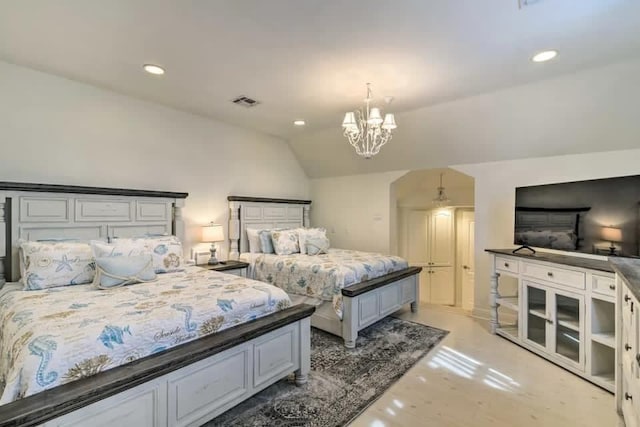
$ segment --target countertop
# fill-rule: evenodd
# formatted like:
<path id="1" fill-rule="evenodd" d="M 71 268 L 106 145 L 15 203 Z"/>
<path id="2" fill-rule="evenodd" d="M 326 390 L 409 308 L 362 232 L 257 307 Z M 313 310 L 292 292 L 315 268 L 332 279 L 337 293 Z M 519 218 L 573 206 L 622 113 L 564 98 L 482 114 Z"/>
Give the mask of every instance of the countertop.
<path id="1" fill-rule="evenodd" d="M 537 252 L 535 255 L 525 251 L 513 253 L 513 249 L 485 249 L 486 252 L 502 255 L 506 255 L 539 261 L 549 262 L 582 268 L 613 273 L 615 272 L 609 261 L 603 260 L 593 259 L 575 256 L 558 254 L 545 252 Z M 609 260 L 620 259 L 628 259 L 624 258 L 610 257 Z"/>
<path id="2" fill-rule="evenodd" d="M 618 273 L 636 299 L 640 300 L 640 259 L 632 258 L 611 258 L 610 262 L 616 273 Z"/>

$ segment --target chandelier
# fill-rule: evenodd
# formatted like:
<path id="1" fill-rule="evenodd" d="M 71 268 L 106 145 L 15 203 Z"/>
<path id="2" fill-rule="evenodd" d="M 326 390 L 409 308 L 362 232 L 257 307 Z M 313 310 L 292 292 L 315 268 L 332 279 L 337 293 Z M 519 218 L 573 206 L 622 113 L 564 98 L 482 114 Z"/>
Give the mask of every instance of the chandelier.
<path id="1" fill-rule="evenodd" d="M 367 97 L 364 101 L 366 105 L 365 109 L 346 113 L 342 125 L 344 129 L 343 133 L 355 150 L 357 154 L 367 159 L 373 157 L 380 151 L 381 147 L 391 140 L 392 136 L 392 130 L 397 128 L 395 121 L 394 115 L 387 113 L 383 121 L 380 109 L 375 107 L 371 108 L 372 94 L 369 82 L 367 84 Z M 387 104 L 390 104 L 392 97 L 387 97 L 385 100 Z"/>
<path id="2" fill-rule="evenodd" d="M 451 201 L 445 192 L 445 188 L 443 186 L 443 173 L 440 173 L 440 184 L 438 188 L 437 189 L 437 195 L 432 201 L 435 206 L 440 207 L 445 207 L 449 205 Z"/>

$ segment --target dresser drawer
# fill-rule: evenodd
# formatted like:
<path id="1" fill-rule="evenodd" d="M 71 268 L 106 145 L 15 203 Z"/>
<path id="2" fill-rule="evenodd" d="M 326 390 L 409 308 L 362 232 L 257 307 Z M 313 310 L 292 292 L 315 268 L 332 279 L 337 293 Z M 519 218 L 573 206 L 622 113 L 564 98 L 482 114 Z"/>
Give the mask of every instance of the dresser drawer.
<path id="1" fill-rule="evenodd" d="M 506 271 L 517 274 L 519 271 L 519 261 L 504 257 L 496 256 L 495 259 L 495 268 L 499 270 Z"/>
<path id="2" fill-rule="evenodd" d="M 600 294 L 615 297 L 615 278 L 611 277 L 593 274 L 592 277 L 592 292 Z"/>
<path id="3" fill-rule="evenodd" d="M 561 285 L 578 289 L 585 289 L 585 273 L 577 271 L 552 267 L 538 264 L 523 262 L 523 274 L 532 278 L 543 280 Z"/>

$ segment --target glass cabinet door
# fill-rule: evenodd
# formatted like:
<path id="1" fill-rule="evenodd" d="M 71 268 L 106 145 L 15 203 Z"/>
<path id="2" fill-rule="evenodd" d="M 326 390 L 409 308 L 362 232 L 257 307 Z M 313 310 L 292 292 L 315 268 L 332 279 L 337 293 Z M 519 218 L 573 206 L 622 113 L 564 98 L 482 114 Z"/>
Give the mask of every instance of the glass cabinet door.
<path id="1" fill-rule="evenodd" d="M 526 288 L 527 303 L 526 322 L 526 338 L 531 341 L 543 347 L 546 347 L 547 337 L 546 327 L 547 321 L 547 305 L 546 301 L 547 295 L 547 291 L 539 288 L 527 285 Z"/>
<path id="2" fill-rule="evenodd" d="M 582 303 L 581 298 L 562 295 L 555 293 L 555 318 L 554 326 L 555 336 L 554 349 L 555 353 L 564 357 L 577 364 L 581 364 L 581 356 L 582 336 L 581 332 L 582 308 Z"/>

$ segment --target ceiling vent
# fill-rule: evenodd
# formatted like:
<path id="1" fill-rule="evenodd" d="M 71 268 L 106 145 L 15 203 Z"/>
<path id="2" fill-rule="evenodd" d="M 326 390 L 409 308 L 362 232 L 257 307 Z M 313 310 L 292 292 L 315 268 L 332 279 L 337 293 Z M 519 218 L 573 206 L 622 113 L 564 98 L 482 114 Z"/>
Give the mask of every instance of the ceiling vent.
<path id="1" fill-rule="evenodd" d="M 232 102 L 237 105 L 242 106 L 246 108 L 250 108 L 260 104 L 260 102 L 251 98 L 244 96 L 240 96 L 236 98 L 232 100 Z"/>

